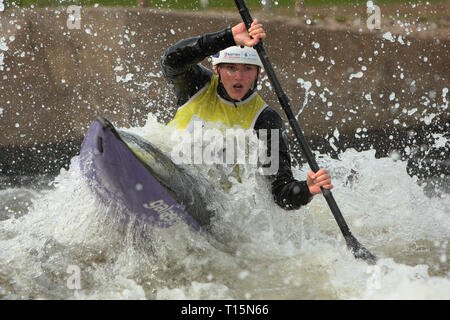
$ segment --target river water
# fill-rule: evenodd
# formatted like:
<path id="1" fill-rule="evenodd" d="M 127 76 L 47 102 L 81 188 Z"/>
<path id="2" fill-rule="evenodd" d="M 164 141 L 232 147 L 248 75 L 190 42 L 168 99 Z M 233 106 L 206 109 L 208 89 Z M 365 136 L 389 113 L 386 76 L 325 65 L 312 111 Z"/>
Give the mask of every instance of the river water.
<path id="1" fill-rule="evenodd" d="M 62 169 L 58 176 L 43 187 L 7 188 L 0 189 L 0 299 L 450 299 L 450 201 L 448 193 L 426 194 L 415 178 L 407 175 L 405 162 L 391 158 L 376 159 L 374 150 L 359 152 L 348 150 L 337 159 L 317 154 L 319 165 L 328 168 L 334 179 L 334 196 L 352 232 L 379 260 L 375 267 L 355 259 L 347 248 L 335 221 L 323 197 L 317 195 L 310 204 L 296 211 L 283 211 L 272 202 L 267 182 L 249 170 L 241 175 L 241 181 L 231 180 L 231 184 L 220 194 L 209 194 L 209 203 L 219 209 L 212 228 L 214 234 L 227 244 L 225 250 L 181 223 L 168 229 L 153 229 L 135 220 L 123 223 L 125 212 L 119 207 L 107 207 L 97 200 L 80 171 L 78 156 L 72 159 L 68 170 Z M 161 147 L 167 144 L 167 135 L 170 130 L 150 116 L 145 126 L 131 129 Z M 303 179 L 308 170 L 307 165 L 293 168 L 295 177 Z M 198 169 L 199 184 L 210 169 L 202 167 Z M 205 183 L 205 195 L 209 192 Z"/>

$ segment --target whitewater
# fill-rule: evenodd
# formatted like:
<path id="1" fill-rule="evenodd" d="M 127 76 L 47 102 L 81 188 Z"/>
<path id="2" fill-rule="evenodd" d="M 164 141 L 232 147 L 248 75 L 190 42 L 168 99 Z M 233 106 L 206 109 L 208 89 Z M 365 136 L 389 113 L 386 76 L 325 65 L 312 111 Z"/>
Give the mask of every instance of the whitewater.
<path id="1" fill-rule="evenodd" d="M 356 260 L 346 246 L 342 235 L 323 197 L 318 194 L 306 207 L 293 211 L 284 211 L 273 202 L 267 181 L 254 170 L 241 166 L 240 179 L 228 175 L 225 188 L 223 172 L 215 166 L 198 165 L 190 167 L 211 207 L 217 212 L 212 222 L 211 237 L 201 235 L 182 223 L 166 229 L 152 228 L 135 219 L 125 219 L 129 214 L 121 207 L 103 204 L 96 197 L 81 172 L 78 155 L 71 159 L 69 170 L 64 169 L 44 187 L 3 188 L 0 192 L 0 299 L 272 299 L 450 299 L 450 202 L 448 193 L 425 194 L 423 185 L 407 174 L 407 163 L 395 157 L 375 158 L 375 149 L 359 152 L 349 148 L 336 159 L 323 154 L 316 154 L 319 166 L 327 168 L 333 177 L 333 194 L 352 232 L 360 242 L 379 258 L 376 265 L 371 266 L 361 260 Z M 151 113 L 144 126 L 124 129 L 137 134 L 150 141 L 166 153 L 177 143 L 169 139 L 174 129 L 159 123 Z M 306 164 L 293 167 L 294 177 L 304 179 L 309 169 Z M 219 239 L 224 246 L 218 245 L 213 239 Z"/>

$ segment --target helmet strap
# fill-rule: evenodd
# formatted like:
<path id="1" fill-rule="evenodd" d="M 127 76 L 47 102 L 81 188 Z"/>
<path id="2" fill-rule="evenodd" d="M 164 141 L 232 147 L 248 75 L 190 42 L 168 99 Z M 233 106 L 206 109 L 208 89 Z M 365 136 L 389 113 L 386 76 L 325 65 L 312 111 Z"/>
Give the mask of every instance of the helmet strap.
<path id="1" fill-rule="evenodd" d="M 261 68 L 260 66 L 257 66 L 258 70 L 257 71 L 257 75 L 254 82 L 253 86 L 251 90 L 254 91 L 256 90 L 257 86 L 258 79 Z"/>

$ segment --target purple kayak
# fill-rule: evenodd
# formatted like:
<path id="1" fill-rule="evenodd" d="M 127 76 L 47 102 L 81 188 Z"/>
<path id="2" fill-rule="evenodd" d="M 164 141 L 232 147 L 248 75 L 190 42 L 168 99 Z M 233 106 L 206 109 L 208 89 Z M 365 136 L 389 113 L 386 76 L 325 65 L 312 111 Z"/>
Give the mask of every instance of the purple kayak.
<path id="1" fill-rule="evenodd" d="M 204 200 L 195 189 L 196 181 L 182 168 L 174 164 L 170 158 L 149 142 L 136 135 L 118 130 L 105 118 L 98 117 L 92 124 L 87 133 L 81 147 L 80 156 L 80 164 L 82 172 L 95 194 L 104 202 L 117 204 L 127 209 L 130 214 L 138 216 L 154 226 L 165 228 L 181 222 L 186 223 L 196 230 L 200 231 L 209 225 L 210 217 L 212 213 L 207 210 L 207 205 Z"/>

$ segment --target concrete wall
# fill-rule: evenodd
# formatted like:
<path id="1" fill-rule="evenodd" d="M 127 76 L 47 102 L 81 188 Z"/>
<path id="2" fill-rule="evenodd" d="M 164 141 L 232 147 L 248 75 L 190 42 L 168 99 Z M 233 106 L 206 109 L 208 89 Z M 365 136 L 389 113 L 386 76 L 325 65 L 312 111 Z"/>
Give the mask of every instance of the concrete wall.
<path id="1" fill-rule="evenodd" d="M 173 95 L 161 75 L 159 60 L 165 49 L 178 40 L 203 33 L 216 31 L 241 21 L 238 15 L 209 15 L 197 13 L 157 11 L 149 9 L 101 8 L 81 8 L 80 29 L 70 29 L 67 22 L 69 16 L 65 9 L 8 10 L 0 13 L 0 143 L 3 171 L 14 166 L 11 161 L 19 161 L 25 150 L 47 149 L 66 142 L 75 147 L 68 150 L 64 162 L 74 154 L 88 127 L 96 115 L 105 116 L 119 126 L 141 126 L 148 112 L 158 113 L 161 121 L 167 122 L 173 117 L 175 110 Z M 449 38 L 425 40 L 380 33 L 321 30 L 304 26 L 295 21 L 278 18 L 263 22 L 268 35 L 265 46 L 284 89 L 291 100 L 291 105 L 306 135 L 327 150 L 352 146 L 378 144 L 392 136 L 386 149 L 403 148 L 395 145 L 396 135 L 406 137 L 410 143 L 418 143 L 426 132 L 448 132 L 448 92 L 450 72 Z M 270 105 L 279 109 L 278 101 L 271 90 L 267 77 L 263 76 L 260 81 L 262 95 Z"/>

